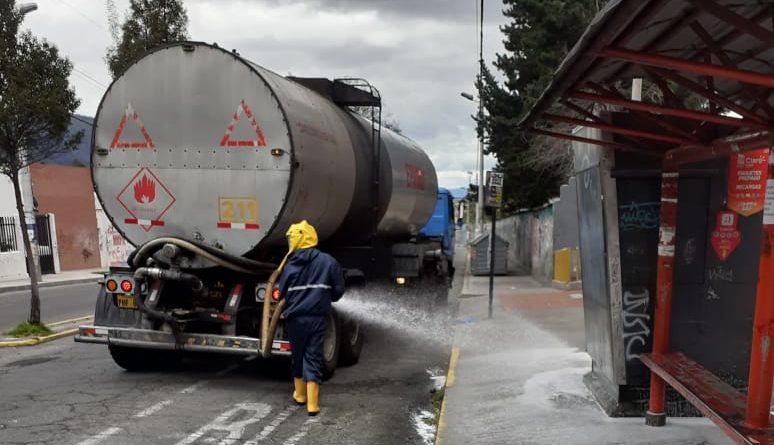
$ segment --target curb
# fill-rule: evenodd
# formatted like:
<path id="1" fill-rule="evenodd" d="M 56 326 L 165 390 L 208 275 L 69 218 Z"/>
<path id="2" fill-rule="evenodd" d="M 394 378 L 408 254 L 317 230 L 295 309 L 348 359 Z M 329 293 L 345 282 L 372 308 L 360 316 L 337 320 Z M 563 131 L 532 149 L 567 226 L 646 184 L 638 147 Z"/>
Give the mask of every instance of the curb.
<path id="1" fill-rule="evenodd" d="M 45 281 L 37 283 L 39 288 L 44 288 L 64 285 L 96 283 L 100 280 L 101 277 L 95 277 L 83 278 L 69 280 L 57 281 Z M 31 287 L 28 283 L 21 285 L 0 286 L 0 294 L 8 292 L 27 290 Z"/>
<path id="2" fill-rule="evenodd" d="M 455 371 L 459 356 L 459 348 L 453 347 L 451 352 L 444 390 L 444 398 L 442 402 L 438 420 L 434 445 L 441 445 L 441 435 L 445 426 L 445 416 L 446 404 L 448 395 L 447 390 L 454 385 L 455 375 Z"/>
<path id="3" fill-rule="evenodd" d="M 71 329 L 45 336 L 33 337 L 28 339 L 7 341 L 0 341 L 0 348 L 11 347 L 32 346 L 44 343 L 69 336 L 75 335 L 78 331 L 78 328 Z"/>

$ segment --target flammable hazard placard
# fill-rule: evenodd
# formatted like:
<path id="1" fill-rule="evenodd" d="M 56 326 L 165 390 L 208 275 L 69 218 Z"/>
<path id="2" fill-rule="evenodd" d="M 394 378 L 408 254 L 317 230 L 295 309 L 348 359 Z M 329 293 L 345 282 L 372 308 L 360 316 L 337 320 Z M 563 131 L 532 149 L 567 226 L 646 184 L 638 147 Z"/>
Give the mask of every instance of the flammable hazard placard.
<path id="1" fill-rule="evenodd" d="M 766 184 L 769 149 L 765 148 L 741 153 L 729 157 L 729 166 L 727 200 L 727 207 L 743 216 L 749 216 L 763 210 Z"/>

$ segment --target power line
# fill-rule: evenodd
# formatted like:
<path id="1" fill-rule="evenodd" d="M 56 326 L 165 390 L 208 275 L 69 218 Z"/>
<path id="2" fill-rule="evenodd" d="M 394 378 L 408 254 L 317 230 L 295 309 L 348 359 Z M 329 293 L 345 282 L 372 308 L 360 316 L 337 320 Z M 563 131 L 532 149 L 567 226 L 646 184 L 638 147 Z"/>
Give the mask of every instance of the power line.
<path id="1" fill-rule="evenodd" d="M 93 122 L 90 122 L 77 116 L 78 115 L 73 114 L 71 117 L 76 120 L 88 125 L 92 127 L 94 126 Z"/>
<path id="2" fill-rule="evenodd" d="M 74 66 L 73 67 L 73 71 L 77 74 L 81 76 L 83 78 L 89 81 L 95 85 L 105 89 L 107 88 L 107 85 L 106 85 L 90 74 Z"/>
<path id="3" fill-rule="evenodd" d="M 105 31 L 110 32 L 107 28 L 100 23 L 90 17 L 71 4 L 64 0 L 59 0 L 61 3 L 67 6 L 72 9 L 78 14 L 96 26 Z"/>

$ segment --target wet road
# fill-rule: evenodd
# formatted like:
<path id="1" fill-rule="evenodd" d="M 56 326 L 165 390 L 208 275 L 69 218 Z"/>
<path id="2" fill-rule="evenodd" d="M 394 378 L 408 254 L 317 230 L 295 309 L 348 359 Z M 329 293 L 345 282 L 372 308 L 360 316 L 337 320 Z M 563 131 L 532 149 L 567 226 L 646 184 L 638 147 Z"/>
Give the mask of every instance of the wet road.
<path id="1" fill-rule="evenodd" d="M 365 308 L 371 316 L 366 328 L 367 338 L 359 364 L 348 368 L 339 368 L 333 378 L 321 387 L 322 414 L 313 418 L 291 403 L 291 384 L 286 360 L 269 361 L 236 359 L 218 355 L 188 357 L 179 370 L 167 372 L 129 373 L 114 365 L 105 346 L 73 343 L 69 338 L 30 348 L 0 348 L 0 444 L 176 444 L 180 445 L 213 443 L 226 444 L 417 444 L 432 443 L 420 436 L 414 418 L 424 410 L 431 410 L 432 383 L 428 370 L 443 374 L 448 361 L 448 347 L 443 330 L 449 319 L 435 310 L 426 311 L 383 301 L 379 303 L 351 306 L 356 311 Z M 458 291 L 457 285 L 449 298 L 454 300 Z"/>

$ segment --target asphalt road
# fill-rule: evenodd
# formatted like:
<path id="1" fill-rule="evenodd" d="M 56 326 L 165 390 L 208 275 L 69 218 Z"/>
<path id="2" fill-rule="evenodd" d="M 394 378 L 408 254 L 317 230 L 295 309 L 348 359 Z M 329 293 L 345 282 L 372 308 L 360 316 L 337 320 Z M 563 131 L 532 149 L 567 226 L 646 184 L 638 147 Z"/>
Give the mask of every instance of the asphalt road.
<path id="1" fill-rule="evenodd" d="M 359 363 L 351 367 L 338 369 L 332 379 L 321 387 L 321 415 L 311 418 L 291 401 L 292 384 L 286 360 L 248 360 L 223 356 L 189 356 L 178 370 L 166 372 L 129 373 L 114 365 L 105 346 L 75 343 L 69 338 L 29 348 L 0 348 L 0 443 L 12 445 L 47 444 L 174 444 L 183 445 L 213 443 L 224 444 L 432 444 L 432 437 L 419 432 L 426 427 L 419 418 L 431 409 L 432 374 L 444 375 L 449 355 L 449 308 L 426 309 L 385 297 L 372 301 L 346 303 L 346 295 L 340 304 L 366 319 L 366 343 Z M 451 307 L 459 292 L 459 282 L 450 295 Z M 82 294 L 91 287 L 80 287 Z"/>
<path id="2" fill-rule="evenodd" d="M 96 283 L 64 285 L 40 288 L 41 306 L 41 318 L 44 323 L 54 322 L 78 317 L 86 315 L 93 315 L 98 288 Z M 0 333 L 12 328 L 20 322 L 26 320 L 29 314 L 30 302 L 30 290 L 17 291 L 0 293 Z"/>

